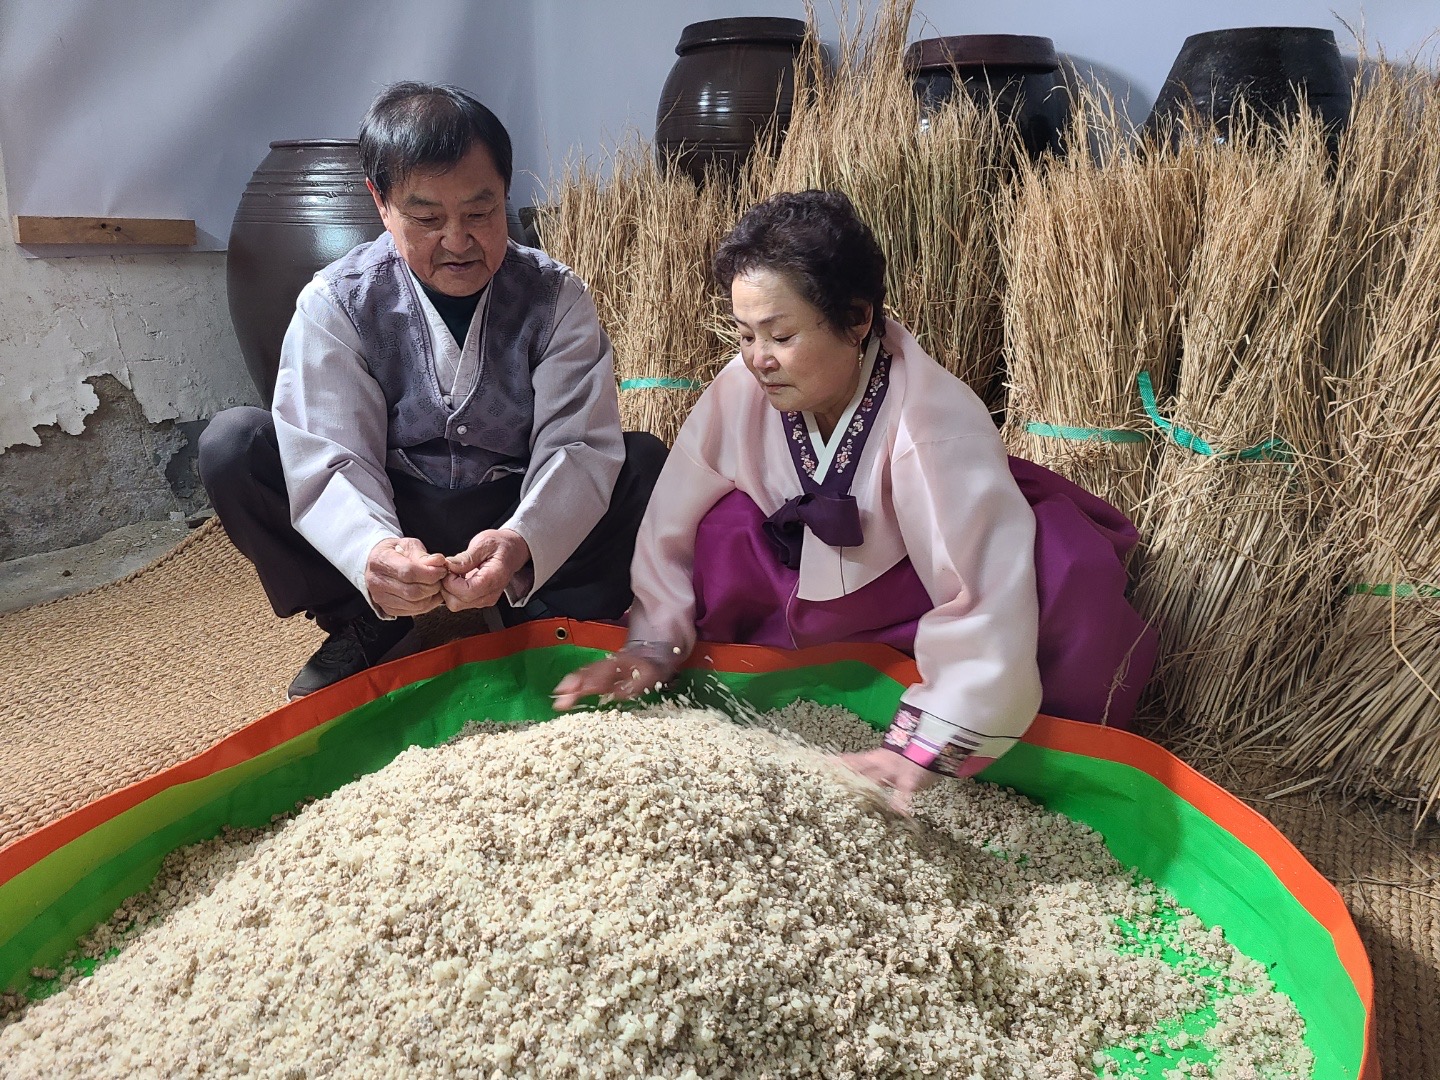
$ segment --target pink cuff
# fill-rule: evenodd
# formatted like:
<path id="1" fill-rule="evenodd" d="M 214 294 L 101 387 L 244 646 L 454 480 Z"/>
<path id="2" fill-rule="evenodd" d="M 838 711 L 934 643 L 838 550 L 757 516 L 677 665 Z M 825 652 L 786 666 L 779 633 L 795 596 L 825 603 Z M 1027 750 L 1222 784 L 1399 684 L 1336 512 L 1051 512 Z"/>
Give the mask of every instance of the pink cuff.
<path id="1" fill-rule="evenodd" d="M 930 771 L 953 777 L 968 777 L 980 771 L 995 759 L 976 755 L 966 748 L 953 742 L 936 745 L 918 733 L 926 714 L 907 704 L 902 704 L 884 737 L 883 746 Z"/>

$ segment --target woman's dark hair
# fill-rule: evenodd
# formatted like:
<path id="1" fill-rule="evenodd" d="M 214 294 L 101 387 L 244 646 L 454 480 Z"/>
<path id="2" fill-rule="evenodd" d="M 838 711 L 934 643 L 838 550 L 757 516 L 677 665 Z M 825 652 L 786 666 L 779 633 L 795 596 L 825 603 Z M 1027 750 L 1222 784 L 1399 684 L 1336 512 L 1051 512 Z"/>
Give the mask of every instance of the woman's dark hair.
<path id="1" fill-rule="evenodd" d="M 458 164 L 477 142 L 488 150 L 509 194 L 513 166 L 512 140 L 500 120 L 476 99 L 458 87 L 407 81 L 390 85 L 381 91 L 369 108 L 359 132 L 359 154 L 364 172 L 383 202 L 388 202 L 390 191 L 417 170 L 442 172 Z"/>
<path id="2" fill-rule="evenodd" d="M 712 267 L 719 286 L 728 292 L 734 279 L 756 269 L 780 273 L 806 301 L 819 310 L 833 329 L 842 332 L 854 324 L 857 304 L 869 303 L 873 311 L 870 333 L 883 337 L 886 258 L 871 230 L 859 217 L 847 196 L 837 191 L 810 190 L 776 195 L 752 207 L 718 246 Z"/>

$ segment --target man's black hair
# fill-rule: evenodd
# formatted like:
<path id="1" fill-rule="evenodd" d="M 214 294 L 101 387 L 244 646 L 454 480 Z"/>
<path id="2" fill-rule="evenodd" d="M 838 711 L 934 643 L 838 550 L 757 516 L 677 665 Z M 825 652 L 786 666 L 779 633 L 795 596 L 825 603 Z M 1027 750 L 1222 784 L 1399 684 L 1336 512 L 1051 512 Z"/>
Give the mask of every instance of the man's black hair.
<path id="1" fill-rule="evenodd" d="M 406 81 L 387 86 L 374 100 L 359 130 L 359 153 L 364 173 L 384 203 L 392 190 L 417 171 L 442 172 L 457 165 L 478 142 L 488 150 L 509 194 L 513 167 L 512 142 L 503 124 L 489 109 L 459 87 Z"/>

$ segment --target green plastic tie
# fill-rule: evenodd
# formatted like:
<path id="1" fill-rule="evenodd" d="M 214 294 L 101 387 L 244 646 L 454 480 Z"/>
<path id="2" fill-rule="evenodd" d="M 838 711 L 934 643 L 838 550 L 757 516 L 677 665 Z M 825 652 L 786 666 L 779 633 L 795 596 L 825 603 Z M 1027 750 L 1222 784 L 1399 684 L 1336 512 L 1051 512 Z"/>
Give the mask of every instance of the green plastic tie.
<path id="1" fill-rule="evenodd" d="M 1056 425 L 1034 422 L 1026 424 L 1026 432 L 1040 436 L 1075 441 L 1098 440 L 1111 443 L 1138 443 L 1147 442 L 1148 438 L 1144 433 L 1126 430 L 1076 426 Z"/>
<path id="2" fill-rule="evenodd" d="M 1137 376 L 1138 387 L 1145 410 L 1154 424 L 1169 435 L 1176 445 L 1202 455 L 1234 460 L 1249 461 L 1268 459 L 1283 462 L 1293 461 L 1294 451 L 1282 438 L 1275 437 L 1243 450 L 1231 452 L 1218 452 L 1205 440 L 1164 418 L 1159 412 L 1153 385 L 1148 371 L 1141 370 Z"/>
<path id="3" fill-rule="evenodd" d="M 692 390 L 702 390 L 704 386 L 696 380 L 684 378 L 658 377 L 656 378 L 634 378 L 621 380 L 619 386 L 621 390 L 647 389 L 652 388 Z"/>
<path id="4" fill-rule="evenodd" d="M 1416 585 L 1400 584 L 1353 584 L 1345 588 L 1345 595 L 1368 595 L 1403 598 L 1417 595 L 1432 598 L 1440 598 L 1440 588 L 1425 584 Z"/>

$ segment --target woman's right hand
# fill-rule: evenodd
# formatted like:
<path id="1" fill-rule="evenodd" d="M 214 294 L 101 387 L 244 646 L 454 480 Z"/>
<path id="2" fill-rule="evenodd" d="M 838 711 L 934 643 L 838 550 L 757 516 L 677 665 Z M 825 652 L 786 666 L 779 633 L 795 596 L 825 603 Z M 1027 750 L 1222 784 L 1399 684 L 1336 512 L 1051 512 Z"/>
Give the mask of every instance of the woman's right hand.
<path id="1" fill-rule="evenodd" d="M 616 699 L 631 699 L 647 691 L 659 688 L 673 673 L 654 660 L 622 651 L 581 668 L 564 677 L 552 692 L 553 706 L 557 712 L 571 709 L 585 697 L 607 695 Z"/>

